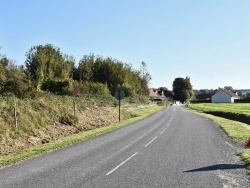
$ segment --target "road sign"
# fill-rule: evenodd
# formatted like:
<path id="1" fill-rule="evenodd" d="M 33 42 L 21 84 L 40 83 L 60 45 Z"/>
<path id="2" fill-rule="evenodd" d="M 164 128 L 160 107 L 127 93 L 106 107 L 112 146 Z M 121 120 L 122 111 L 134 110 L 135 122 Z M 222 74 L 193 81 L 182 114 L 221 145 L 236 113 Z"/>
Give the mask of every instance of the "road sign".
<path id="1" fill-rule="evenodd" d="M 122 89 L 118 89 L 115 93 L 115 98 L 118 100 L 122 100 L 125 96 L 125 94 L 123 90 Z"/>
<path id="2" fill-rule="evenodd" d="M 119 99 L 119 123 L 120 121 L 120 110 L 121 112 L 120 108 L 121 104 L 121 100 L 125 97 L 125 94 L 123 90 L 122 89 L 118 89 L 118 91 L 117 89 L 115 93 L 115 97 L 118 101 Z"/>

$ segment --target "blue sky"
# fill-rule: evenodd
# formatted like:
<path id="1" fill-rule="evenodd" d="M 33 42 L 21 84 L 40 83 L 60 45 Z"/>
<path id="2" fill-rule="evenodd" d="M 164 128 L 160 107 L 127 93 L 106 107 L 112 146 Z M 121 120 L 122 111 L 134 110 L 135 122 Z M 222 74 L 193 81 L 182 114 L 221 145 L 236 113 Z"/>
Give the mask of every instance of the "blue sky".
<path id="1" fill-rule="evenodd" d="M 0 39 L 1 53 L 14 60 L 19 64 L 24 64 L 26 52 L 33 46 L 37 45 L 52 44 L 60 48 L 62 52 L 75 57 L 77 65 L 82 56 L 92 53 L 105 57 L 109 56 L 124 62 L 133 64 L 133 68 L 138 70 L 142 61 L 146 62 L 148 71 L 152 77 L 150 87 L 159 87 L 164 86 L 170 89 L 175 78 L 189 76 L 194 89 L 215 89 L 219 87 L 230 86 L 236 89 L 250 89 L 250 83 L 250 0 L 154 0 L 68 0 L 0 0 Z"/>

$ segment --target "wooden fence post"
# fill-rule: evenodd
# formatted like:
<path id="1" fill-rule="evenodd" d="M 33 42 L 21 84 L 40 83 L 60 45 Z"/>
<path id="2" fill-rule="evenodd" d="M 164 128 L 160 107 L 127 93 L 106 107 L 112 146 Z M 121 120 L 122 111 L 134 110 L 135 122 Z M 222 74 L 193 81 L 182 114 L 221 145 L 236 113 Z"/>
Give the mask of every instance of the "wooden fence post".
<path id="1" fill-rule="evenodd" d="M 76 118 L 76 106 L 75 95 L 73 100 L 74 110 L 74 118 Z"/>
<path id="2" fill-rule="evenodd" d="M 19 127 L 18 126 L 18 117 L 17 113 L 16 100 L 14 95 L 14 114 L 15 128 Z"/>

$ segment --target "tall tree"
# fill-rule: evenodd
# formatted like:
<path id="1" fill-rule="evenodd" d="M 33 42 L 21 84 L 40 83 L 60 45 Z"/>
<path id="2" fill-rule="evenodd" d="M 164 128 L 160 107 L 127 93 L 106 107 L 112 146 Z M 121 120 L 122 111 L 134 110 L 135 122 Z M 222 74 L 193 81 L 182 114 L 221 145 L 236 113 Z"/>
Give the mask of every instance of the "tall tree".
<path id="1" fill-rule="evenodd" d="M 25 63 L 26 67 L 26 71 L 30 76 L 34 83 L 38 91 L 40 88 L 42 83 L 47 81 L 50 80 L 65 80 L 69 79 L 70 76 L 73 69 L 74 63 L 74 58 L 65 54 L 61 53 L 59 48 L 55 47 L 54 46 L 50 44 L 45 44 L 47 45 L 40 45 L 31 47 L 31 48 L 26 54 L 26 59 Z"/>
<path id="2" fill-rule="evenodd" d="M 142 91 L 144 95 L 148 95 L 148 87 L 149 83 L 152 78 L 148 71 L 147 70 L 147 66 L 145 62 L 142 62 L 140 67 L 142 83 Z"/>
<path id="3" fill-rule="evenodd" d="M 80 78 L 78 78 L 82 81 L 93 81 L 93 76 L 94 66 L 95 58 L 94 54 L 90 54 L 90 56 L 84 55 L 82 59 L 80 60 L 78 69 Z"/>
<path id="4" fill-rule="evenodd" d="M 172 84 L 174 95 L 174 99 L 179 101 L 184 102 L 192 98 L 193 94 L 194 95 L 192 87 L 190 80 L 190 78 L 188 77 L 184 78 L 186 79 L 182 78 L 176 78 L 173 82 L 173 86 Z"/>

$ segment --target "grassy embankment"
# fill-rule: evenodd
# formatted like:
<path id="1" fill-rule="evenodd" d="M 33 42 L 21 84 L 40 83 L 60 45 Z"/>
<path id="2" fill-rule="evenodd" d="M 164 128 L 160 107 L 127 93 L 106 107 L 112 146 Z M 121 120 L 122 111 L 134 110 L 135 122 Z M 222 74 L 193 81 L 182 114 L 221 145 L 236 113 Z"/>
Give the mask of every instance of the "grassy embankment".
<path id="1" fill-rule="evenodd" d="M 1 167 L 53 150 L 67 146 L 72 144 L 101 134 L 113 130 L 144 118 L 162 109 L 164 107 L 155 105 L 150 107 L 128 112 L 123 109 L 122 112 L 122 121 L 118 123 L 118 108 L 113 106 L 117 101 L 112 97 L 109 96 L 93 97 L 84 96 L 76 98 L 77 110 L 77 118 L 74 120 L 73 113 L 72 97 L 62 96 L 55 96 L 48 94 L 36 99 L 17 100 L 17 110 L 19 114 L 18 127 L 15 129 L 13 117 L 13 99 L 1 97 L 0 103 L 1 101 L 0 132 L 0 143 L 2 152 L 0 156 L 0 167 Z M 13 148 L 14 146 L 18 149 L 4 155 L 3 151 Z M 137 105 L 134 103 L 132 104 L 126 103 L 126 107 Z M 56 132 L 55 134 L 51 135 L 51 132 Z M 123 104 L 125 105 L 126 99 Z M 18 144 L 15 142 L 21 142 Z M 21 147 L 16 147 L 21 145 Z"/>
<path id="2" fill-rule="evenodd" d="M 242 117 L 246 117 L 244 121 L 249 118 L 250 120 L 250 104 L 240 104 L 242 103 L 234 104 L 211 104 L 205 103 L 207 104 L 191 104 L 190 107 L 191 109 L 196 111 L 209 118 L 219 125 L 229 137 L 233 139 L 238 142 L 245 143 L 249 138 L 250 140 L 250 125 L 245 123 L 239 122 L 241 116 Z M 240 153 L 241 158 L 245 161 L 248 166 L 249 171 L 250 169 L 250 153 L 249 149 L 246 149 L 246 150 Z M 231 117 L 229 118 L 223 118 L 225 117 Z M 223 117 L 218 117 L 220 115 Z M 231 119 L 236 119 L 234 120 L 229 120 Z"/>

